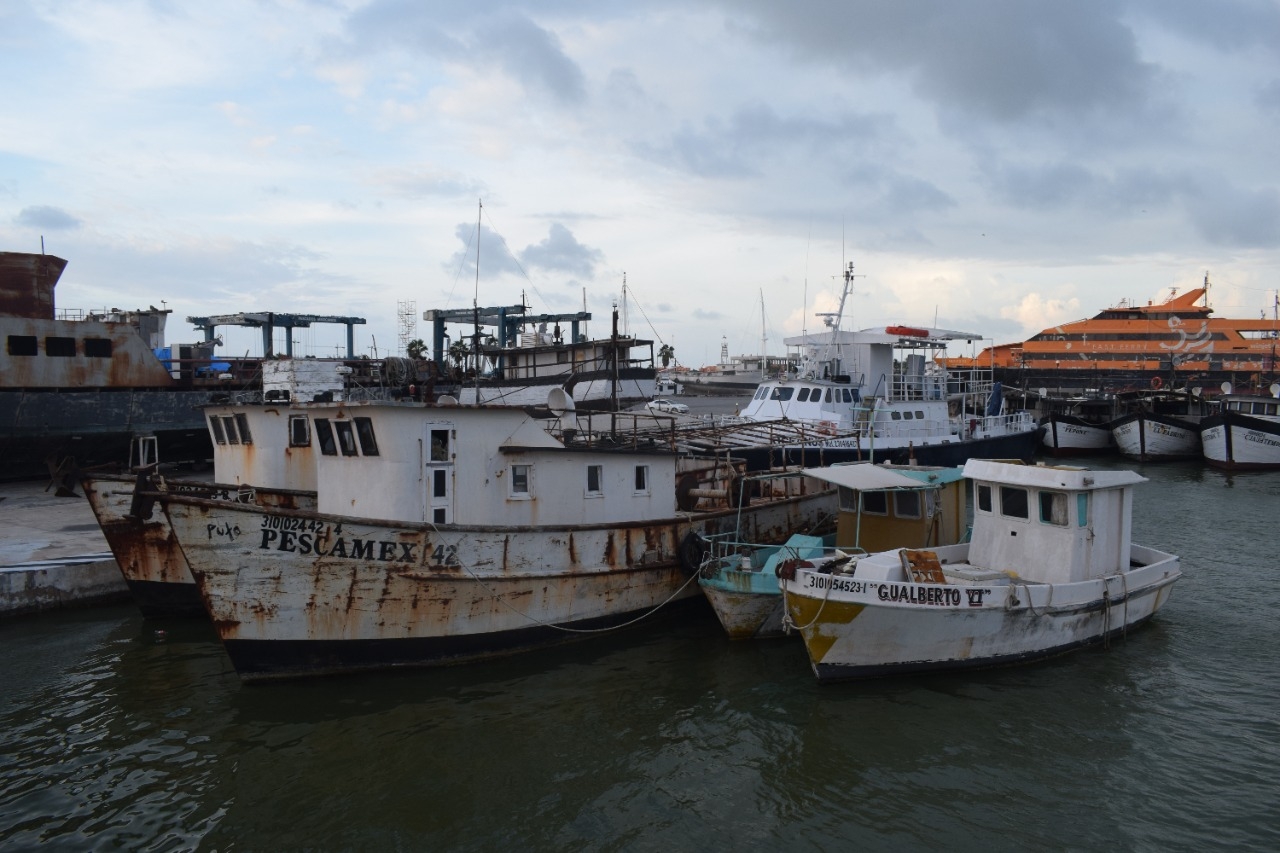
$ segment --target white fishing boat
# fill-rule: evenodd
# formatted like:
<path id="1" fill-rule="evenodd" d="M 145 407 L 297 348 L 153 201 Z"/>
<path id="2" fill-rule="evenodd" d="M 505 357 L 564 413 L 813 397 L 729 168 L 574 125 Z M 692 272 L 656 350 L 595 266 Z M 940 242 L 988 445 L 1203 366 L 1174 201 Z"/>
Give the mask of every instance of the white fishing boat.
<path id="1" fill-rule="evenodd" d="M 1117 405 L 1115 396 L 1089 394 L 1061 399 L 1048 399 L 1041 395 L 1041 406 L 1050 410 L 1042 419 L 1044 429 L 1042 441 L 1044 452 L 1056 457 L 1065 457 L 1087 455 L 1104 455 L 1112 452 L 1117 448 L 1111 427 L 1116 415 Z"/>
<path id="2" fill-rule="evenodd" d="M 1120 454 L 1135 461 L 1148 462 L 1198 458 L 1201 454 L 1200 399 L 1192 397 L 1188 399 L 1171 399 L 1156 398 L 1140 400 L 1134 404 L 1134 410 L 1113 420 L 1110 425 L 1114 442 Z"/>
<path id="3" fill-rule="evenodd" d="M 80 483 L 133 598 L 145 617 L 155 619 L 206 615 L 198 588 L 164 514 L 153 511 L 138 489 L 194 495 L 211 500 L 235 501 L 282 508 L 315 509 L 316 484 L 314 439 L 305 412 L 292 409 L 294 401 L 321 399 L 342 402 L 349 392 L 343 365 L 335 361 L 302 359 L 263 362 L 263 394 L 245 395 L 245 399 L 265 400 L 265 405 L 243 406 L 226 402 L 206 406 L 203 413 L 212 446 L 213 480 L 181 479 L 158 474 L 158 444 L 154 438 L 137 440 L 127 473 L 92 469 L 81 472 Z M 359 393 L 360 398 L 369 398 L 368 390 Z"/>
<path id="4" fill-rule="evenodd" d="M 737 528 L 754 541 L 777 542 L 835 512 L 835 491 L 818 486 L 744 493 L 740 467 L 726 457 L 696 457 L 677 452 L 636 428 L 643 415 L 576 413 L 563 391 L 548 402 L 557 417 L 536 420 L 522 409 L 393 403 L 309 404 L 306 414 L 318 445 L 316 511 L 297 511 L 157 493 L 199 586 L 202 599 L 239 674 L 248 679 L 340 672 L 358 669 L 455 663 L 571 640 L 617 629 L 697 595 L 695 537 Z"/>
<path id="5" fill-rule="evenodd" d="M 845 270 L 845 284 L 839 311 L 823 316 L 833 331 L 785 339 L 788 346 L 800 348 L 804 353 L 797 375 L 763 381 L 738 417 L 724 418 L 716 429 L 689 429 L 684 434 L 690 446 L 730 448 L 758 469 L 788 465 L 815 467 L 834 463 L 864 461 L 955 466 L 970 458 L 1032 458 L 1039 442 L 1040 428 L 1029 412 L 1007 409 L 1001 387 L 986 370 L 975 369 L 950 375 L 935 360 L 949 342 L 976 339 L 976 333 L 897 326 L 854 332 L 840 331 L 840 321 L 853 279 L 852 264 Z"/>
<path id="6" fill-rule="evenodd" d="M 782 575 L 788 618 L 803 637 L 815 675 L 823 682 L 859 677 L 1012 664 L 1044 658 L 1117 639 L 1154 615 L 1164 604 L 1181 573 L 1177 556 L 1130 542 L 1133 486 L 1146 480 L 1131 472 L 1013 464 L 986 460 L 970 460 L 964 474 L 974 482 L 975 510 L 971 542 L 926 550 L 898 549 L 865 557 L 850 571 L 827 573 L 801 566 Z"/>
<path id="7" fill-rule="evenodd" d="M 782 598 L 777 573 L 777 567 L 797 563 L 829 572 L 839 567 L 847 571 L 853 562 L 869 552 L 904 545 L 923 548 L 960 541 L 966 529 L 965 483 L 961 469 L 858 463 L 759 476 L 763 479 L 804 476 L 839 488 L 839 508 L 835 532 L 826 536 L 797 532 L 781 546 L 742 541 L 735 531 L 705 538 L 699 583 L 730 639 L 766 638 L 784 635 Z"/>
<path id="8" fill-rule="evenodd" d="M 1280 469 L 1280 382 L 1270 385 L 1271 396 L 1230 393 L 1230 385 L 1225 383 L 1224 394 L 1220 399 L 1220 411 L 1203 419 L 1200 434 L 1203 456 L 1210 466 L 1227 470 L 1269 470 Z"/>

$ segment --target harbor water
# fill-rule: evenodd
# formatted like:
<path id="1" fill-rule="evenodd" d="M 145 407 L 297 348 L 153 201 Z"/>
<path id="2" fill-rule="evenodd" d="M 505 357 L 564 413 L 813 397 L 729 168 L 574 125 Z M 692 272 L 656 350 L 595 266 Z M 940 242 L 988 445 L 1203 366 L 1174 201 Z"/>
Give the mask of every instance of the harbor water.
<path id="1" fill-rule="evenodd" d="M 0 849 L 7 850 L 894 850 L 1280 850 L 1280 659 L 1276 630 L 1280 583 L 1276 552 L 1280 475 L 1226 475 L 1195 463 L 1138 466 L 1090 459 L 1098 467 L 1134 467 L 1152 480 L 1135 492 L 1134 540 L 1181 556 L 1184 575 L 1158 618 L 1117 643 L 1035 665 L 974 673 L 817 686 L 798 638 L 730 643 L 708 609 L 568 647 L 461 667 L 250 686 L 241 684 L 207 624 L 146 621 L 126 605 L 17 620 L 0 625 Z"/>

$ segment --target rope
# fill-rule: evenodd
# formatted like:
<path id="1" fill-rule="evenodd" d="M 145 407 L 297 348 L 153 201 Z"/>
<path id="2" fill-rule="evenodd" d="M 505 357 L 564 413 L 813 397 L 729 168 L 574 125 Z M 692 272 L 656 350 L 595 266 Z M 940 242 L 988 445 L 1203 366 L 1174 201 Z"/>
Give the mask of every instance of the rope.
<path id="1" fill-rule="evenodd" d="M 784 633 L 789 634 L 791 630 L 804 631 L 816 624 L 828 600 L 833 584 L 827 585 L 822 601 L 812 620 L 803 626 L 796 625 L 791 617 L 787 589 L 785 583 L 780 583 L 783 600 L 783 622 Z"/>
<path id="2" fill-rule="evenodd" d="M 612 632 L 631 626 L 653 615 L 680 595 L 699 576 L 696 571 L 686 581 L 665 600 L 646 612 L 624 623 L 610 627 L 586 629 L 572 628 L 539 620 L 516 608 L 506 601 L 504 597 L 496 591 L 469 567 L 460 561 L 459 566 L 495 600 L 513 613 L 526 619 L 536 625 L 572 634 L 592 634 Z M 427 522 L 434 532 L 439 533 L 438 527 L 432 522 Z"/>

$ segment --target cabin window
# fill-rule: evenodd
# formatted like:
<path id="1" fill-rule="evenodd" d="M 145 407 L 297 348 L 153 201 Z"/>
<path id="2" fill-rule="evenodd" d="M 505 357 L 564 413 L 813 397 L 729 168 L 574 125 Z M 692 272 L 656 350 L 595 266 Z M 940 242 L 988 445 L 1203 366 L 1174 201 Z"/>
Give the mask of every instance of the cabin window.
<path id="1" fill-rule="evenodd" d="M 902 413 L 896 410 L 890 412 L 891 419 L 896 421 L 902 419 Z"/>
<path id="2" fill-rule="evenodd" d="M 846 403 L 850 403 L 854 402 L 852 392 L 848 389 L 840 389 L 843 395 L 843 401 Z"/>
<path id="3" fill-rule="evenodd" d="M 46 355 L 52 357 L 74 357 L 76 354 L 76 342 L 74 338 L 68 337 L 55 337 L 51 336 L 45 338 L 45 343 Z"/>
<path id="4" fill-rule="evenodd" d="M 227 444 L 227 438 L 220 418 L 216 416 L 210 416 L 208 420 L 214 440 L 217 444 L 222 445 Z"/>
<path id="5" fill-rule="evenodd" d="M 920 502 L 920 496 L 918 492 L 912 491 L 899 491 L 894 493 L 894 515 L 899 518 L 913 518 L 917 519 L 921 517 Z"/>
<path id="6" fill-rule="evenodd" d="M 1007 517 L 1029 519 L 1029 506 L 1028 493 L 1026 489 L 1006 486 L 1002 486 L 1000 490 L 1001 506 L 1001 514 Z"/>
<path id="7" fill-rule="evenodd" d="M 976 486 L 977 504 L 977 508 L 984 512 L 992 512 L 992 491 L 989 485 L 980 484 Z"/>
<path id="8" fill-rule="evenodd" d="M 1077 495 L 1077 504 L 1078 526 L 1083 528 L 1087 526 L 1088 522 L 1088 493 L 1081 493 Z"/>
<path id="9" fill-rule="evenodd" d="M 235 418 L 228 416 L 223 416 L 221 420 L 225 431 L 228 444 L 235 445 L 241 444 Z"/>
<path id="10" fill-rule="evenodd" d="M 450 431 L 447 429 L 431 429 L 431 462 L 445 462 L 449 461 L 449 445 Z"/>
<path id="11" fill-rule="evenodd" d="M 903 418 L 906 420 L 910 420 L 914 419 L 914 415 L 912 411 L 903 411 Z"/>
<path id="12" fill-rule="evenodd" d="M 252 438 L 246 414 L 242 413 L 237 413 L 234 417 L 239 433 L 241 443 L 246 444 L 252 444 Z"/>
<path id="13" fill-rule="evenodd" d="M 527 497 L 531 494 L 531 466 L 526 464 L 516 464 L 511 466 L 510 488 L 512 496 Z"/>
<path id="14" fill-rule="evenodd" d="M 568 362 L 568 350 L 561 350 L 556 352 L 556 359 L 558 364 L 564 363 Z"/>
<path id="15" fill-rule="evenodd" d="M 805 402 L 809 401 L 810 389 L 806 387 L 800 389 L 797 398 L 797 402 Z"/>
<path id="16" fill-rule="evenodd" d="M 603 465 L 588 465 L 586 470 L 587 478 L 586 491 L 588 496 L 602 496 Z"/>
<path id="17" fill-rule="evenodd" d="M 757 391 L 754 399 L 763 399 L 767 394 L 769 389 L 766 387 L 760 389 Z"/>
<path id="18" fill-rule="evenodd" d="M 780 401 L 787 401 L 791 399 L 796 389 L 792 387 L 784 387 L 780 386 L 774 388 L 769 399 Z"/>
<path id="19" fill-rule="evenodd" d="M 7 350 L 9 355 L 16 356 L 38 356 L 37 338 L 34 336 L 10 335 L 7 340 Z"/>
<path id="20" fill-rule="evenodd" d="M 84 340 L 84 354 L 87 357 L 100 358 L 109 358 L 112 354 L 112 342 L 110 339 L 88 338 Z"/>
<path id="21" fill-rule="evenodd" d="M 433 497 L 442 498 L 447 497 L 447 471 L 442 468 L 438 468 L 433 471 L 432 483 Z"/>
<path id="22" fill-rule="evenodd" d="M 361 456 L 377 456 L 379 453 L 372 425 L 371 419 L 367 417 L 356 417 L 354 420 L 357 437 L 359 441 Z"/>
<path id="23" fill-rule="evenodd" d="M 917 410 L 915 414 L 916 419 L 920 420 L 924 420 L 925 416 L 923 411 Z"/>
<path id="24" fill-rule="evenodd" d="M 826 388 L 824 396 L 824 402 L 829 403 L 832 401 L 832 393 L 830 388 Z"/>
<path id="25" fill-rule="evenodd" d="M 1064 527 L 1068 525 L 1068 502 L 1066 493 L 1040 491 L 1039 495 L 1040 513 L 1040 522 Z"/>
<path id="26" fill-rule="evenodd" d="M 635 468 L 635 478 L 634 480 L 636 493 L 648 493 L 649 489 L 649 467 L 646 465 L 637 465 Z"/>
<path id="27" fill-rule="evenodd" d="M 318 419 L 315 420 L 315 428 L 317 441 L 320 447 L 322 454 L 332 456 L 337 454 L 337 449 L 332 427 L 328 419 Z"/>
<path id="28" fill-rule="evenodd" d="M 306 416 L 295 415 L 289 417 L 289 438 L 290 446 L 297 447 L 306 447 L 311 445 L 309 422 Z"/>
<path id="29" fill-rule="evenodd" d="M 339 448 L 343 456 L 358 456 L 353 426 L 350 420 L 338 420 L 333 422 L 333 426 L 335 431 Z"/>
<path id="30" fill-rule="evenodd" d="M 883 492 L 862 492 L 862 512 L 865 514 L 888 516 L 888 503 L 887 494 Z"/>

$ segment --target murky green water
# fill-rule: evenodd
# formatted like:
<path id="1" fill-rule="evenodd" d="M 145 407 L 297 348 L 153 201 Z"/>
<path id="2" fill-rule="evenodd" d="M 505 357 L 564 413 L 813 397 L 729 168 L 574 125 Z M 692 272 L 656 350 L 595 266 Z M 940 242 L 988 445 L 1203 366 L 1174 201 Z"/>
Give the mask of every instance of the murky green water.
<path id="1" fill-rule="evenodd" d="M 146 623 L 128 607 L 47 616 L 0 625 L 0 848 L 7 849 L 248 850 L 704 850 L 1061 850 L 1280 849 L 1275 813 L 1280 799 L 1280 667 L 1276 630 L 1280 575 L 1276 552 L 1280 475 L 1222 475 L 1190 464 L 1141 468 L 1154 481 L 1138 489 L 1135 540 L 1182 555 L 1184 574 L 1169 605 L 1151 625 L 1115 646 L 1020 669 L 817 687 L 798 640 L 732 644 L 708 612 L 679 624 L 658 624 L 584 645 L 460 668 L 247 687 L 240 684 L 209 628 L 195 623 Z"/>

